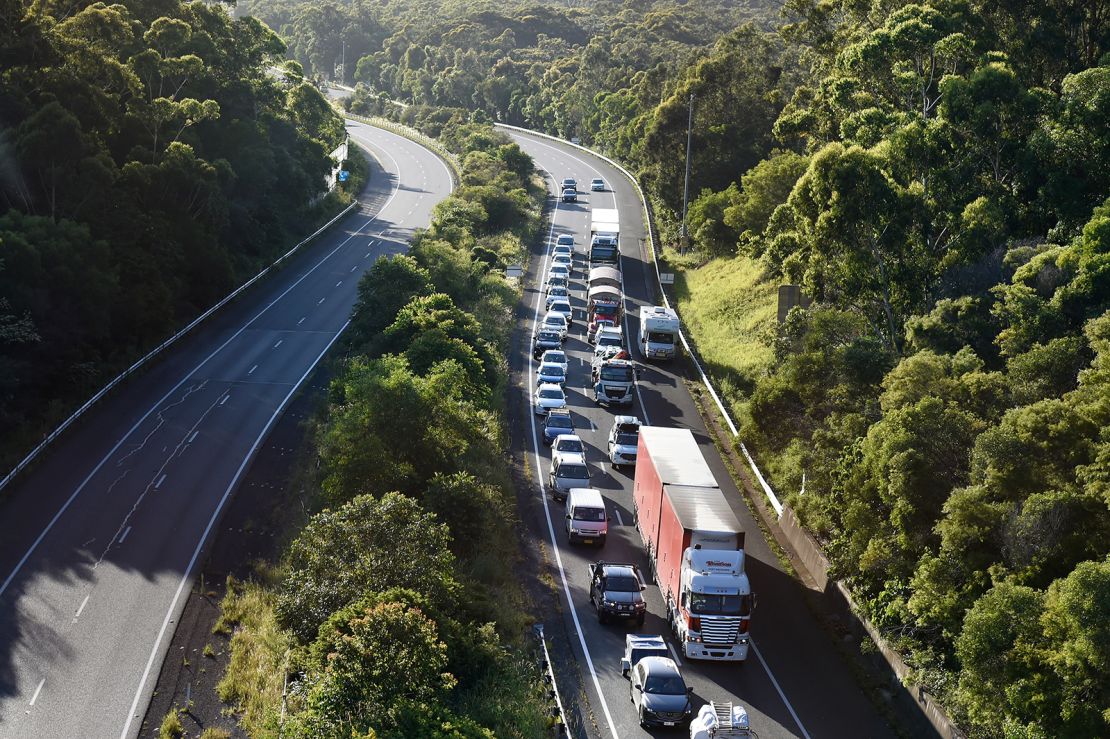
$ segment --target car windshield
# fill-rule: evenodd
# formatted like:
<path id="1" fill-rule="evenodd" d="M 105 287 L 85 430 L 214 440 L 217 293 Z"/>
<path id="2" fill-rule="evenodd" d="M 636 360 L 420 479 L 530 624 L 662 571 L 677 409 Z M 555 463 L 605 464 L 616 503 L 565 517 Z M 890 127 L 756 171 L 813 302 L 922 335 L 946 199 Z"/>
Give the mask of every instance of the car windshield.
<path id="1" fill-rule="evenodd" d="M 557 451 L 563 452 L 584 453 L 584 445 L 580 440 L 574 439 L 566 439 L 559 442 L 557 446 Z"/>
<path id="2" fill-rule="evenodd" d="M 573 236 L 566 235 L 562 235 L 557 238 L 557 244 L 562 245 L 573 245 Z"/>
<path id="3" fill-rule="evenodd" d="M 560 378 L 564 377 L 564 371 L 561 365 L 550 364 L 542 367 L 541 370 L 541 374 L 547 377 L 558 377 Z"/>
<path id="4" fill-rule="evenodd" d="M 588 479 L 589 475 L 585 465 L 577 464 L 564 464 L 560 466 L 556 476 L 560 478 L 571 479 Z"/>
<path id="5" fill-rule="evenodd" d="M 728 595 L 691 593 L 690 604 L 690 611 L 695 613 L 709 615 L 723 615 L 746 616 L 750 615 L 751 607 L 751 595 Z"/>
<path id="6" fill-rule="evenodd" d="M 557 428 L 566 429 L 573 428 L 573 423 L 571 418 L 566 416 L 550 416 L 547 420 L 547 428 Z"/>
<path id="7" fill-rule="evenodd" d="M 632 381 L 632 370 L 628 367 L 606 367 L 601 370 L 600 376 L 603 381 L 627 383 Z"/>
<path id="8" fill-rule="evenodd" d="M 568 295 L 568 291 L 566 286 L 560 285 L 551 287 L 550 294 L 554 297 L 564 297 Z"/>
<path id="9" fill-rule="evenodd" d="M 621 446 L 636 446 L 638 442 L 638 435 L 634 433 L 618 433 L 616 440 L 616 443 Z"/>
<path id="10" fill-rule="evenodd" d="M 648 331 L 647 341 L 651 343 L 668 344 L 674 344 L 674 335 L 670 333 L 652 331 Z"/>
<path id="11" fill-rule="evenodd" d="M 605 521 L 606 517 L 604 509 L 576 507 L 573 516 L 573 520 L 592 522 L 600 522 Z"/>
<path id="12" fill-rule="evenodd" d="M 538 340 L 542 342 L 558 342 L 559 340 L 558 334 L 550 331 L 546 331 L 539 333 Z"/>
<path id="13" fill-rule="evenodd" d="M 565 364 L 567 360 L 563 351 L 549 351 L 544 353 L 543 360 L 546 363 Z"/>
<path id="14" fill-rule="evenodd" d="M 591 184 L 598 185 L 604 184 L 602 179 L 593 179 Z"/>
<path id="15" fill-rule="evenodd" d="M 542 399 L 563 399 L 564 395 L 561 389 L 557 388 L 541 388 L 539 392 L 539 397 Z"/>
<path id="16" fill-rule="evenodd" d="M 622 342 L 620 336 L 603 335 L 598 338 L 598 346 L 621 346 Z"/>
<path id="17" fill-rule="evenodd" d="M 655 676 L 649 675 L 645 681 L 644 690 L 645 693 L 661 695 L 682 695 L 686 693 L 686 687 L 684 682 L 680 676 L 676 675 L 661 675 Z"/>
<path id="18" fill-rule="evenodd" d="M 565 325 L 564 320 L 561 315 L 546 315 L 543 323 L 555 326 L 560 326 Z"/>
<path id="19" fill-rule="evenodd" d="M 613 592 L 640 592 L 640 584 L 636 578 L 631 576 L 618 576 L 609 576 L 606 581 L 605 590 Z"/>

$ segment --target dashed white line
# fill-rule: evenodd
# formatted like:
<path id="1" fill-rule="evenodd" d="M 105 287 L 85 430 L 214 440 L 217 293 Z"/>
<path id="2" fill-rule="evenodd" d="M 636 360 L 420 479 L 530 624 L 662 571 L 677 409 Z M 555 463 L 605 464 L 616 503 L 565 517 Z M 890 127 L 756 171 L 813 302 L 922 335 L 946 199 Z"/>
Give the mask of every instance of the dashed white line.
<path id="1" fill-rule="evenodd" d="M 281 339 L 276 342 L 273 347 L 275 349 L 279 347 L 283 343 L 283 339 Z"/>
<path id="2" fill-rule="evenodd" d="M 669 642 L 667 642 L 668 649 L 669 649 L 676 664 L 680 667 L 682 666 L 682 662 L 678 654 L 673 645 Z"/>
<path id="3" fill-rule="evenodd" d="M 342 284 L 342 280 L 338 281 L 335 286 L 337 288 L 341 286 Z"/>
<path id="4" fill-rule="evenodd" d="M 223 398 L 219 403 L 220 406 L 222 406 L 226 403 L 230 396 L 229 394 L 225 394 Z"/>
<path id="5" fill-rule="evenodd" d="M 622 526 L 625 524 L 624 523 L 619 510 L 618 509 L 614 509 L 614 515 L 615 515 L 617 519 L 618 525 Z"/>
<path id="6" fill-rule="evenodd" d="M 77 621 L 90 599 L 91 595 L 91 594 L 85 596 L 85 597 L 76 611 L 72 619 L 74 623 Z"/>
<path id="7" fill-rule="evenodd" d="M 155 489 L 160 489 L 162 485 L 167 478 L 168 475 L 164 472 L 157 481 L 154 486 Z"/>
<path id="8" fill-rule="evenodd" d="M 186 441 L 187 444 L 192 443 L 195 439 L 199 433 L 199 431 L 194 431 L 188 438 Z"/>
<path id="9" fill-rule="evenodd" d="M 34 706 L 41 691 L 43 687 L 45 682 L 45 677 L 39 683 L 29 703 L 29 706 Z"/>
<path id="10" fill-rule="evenodd" d="M 132 529 L 132 526 L 128 526 L 119 538 L 118 543 L 122 544 Z"/>
<path id="11" fill-rule="evenodd" d="M 357 265 L 355 266 L 354 266 L 349 270 L 353 273 L 357 268 Z"/>
<path id="12" fill-rule="evenodd" d="M 325 300 L 327 298 L 323 298 L 323 297 L 318 301 L 317 305 L 318 305 L 322 304 Z"/>
<path id="13" fill-rule="evenodd" d="M 258 364 L 254 364 L 250 369 L 247 374 L 250 375 L 258 368 Z"/>
<path id="14" fill-rule="evenodd" d="M 301 325 L 306 319 L 306 317 L 302 317 L 297 323 L 297 325 Z"/>

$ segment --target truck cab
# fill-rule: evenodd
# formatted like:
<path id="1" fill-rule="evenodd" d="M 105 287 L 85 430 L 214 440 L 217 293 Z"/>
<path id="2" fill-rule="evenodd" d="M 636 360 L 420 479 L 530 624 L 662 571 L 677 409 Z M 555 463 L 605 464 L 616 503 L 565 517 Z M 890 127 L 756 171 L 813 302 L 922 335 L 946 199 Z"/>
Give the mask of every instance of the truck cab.
<path id="1" fill-rule="evenodd" d="M 626 405 L 633 403 L 633 393 L 635 382 L 635 366 L 629 359 L 623 359 L 609 358 L 602 355 L 595 358 L 591 371 L 594 401 L 598 404 L 617 405 Z"/>
<path id="2" fill-rule="evenodd" d="M 744 567 L 745 553 L 741 550 L 721 550 L 690 547 L 683 554 L 677 609 L 679 616 L 674 622 L 676 638 L 682 646 L 683 656 L 695 659 L 716 659 L 742 661 L 747 658 L 750 640 L 748 632 L 754 599 Z"/>

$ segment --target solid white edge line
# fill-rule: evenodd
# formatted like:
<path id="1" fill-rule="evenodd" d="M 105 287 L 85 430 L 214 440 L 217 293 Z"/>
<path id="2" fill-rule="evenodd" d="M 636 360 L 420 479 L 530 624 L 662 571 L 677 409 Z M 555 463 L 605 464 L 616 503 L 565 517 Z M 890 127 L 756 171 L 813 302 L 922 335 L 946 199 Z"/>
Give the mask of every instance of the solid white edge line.
<path id="1" fill-rule="evenodd" d="M 127 526 L 127 527 L 119 538 L 117 543 L 122 544 L 129 534 L 132 529 L 132 526 Z"/>
<path id="2" fill-rule="evenodd" d="M 667 641 L 666 644 L 677 666 L 682 667 L 683 664 L 676 649 L 670 641 Z"/>
<path id="3" fill-rule="evenodd" d="M 537 482 L 541 496 L 549 535 L 571 617 L 603 712 L 613 738 L 620 739 L 613 720 L 591 656 L 570 590 L 557 539 L 543 479 L 543 474 L 540 456 L 535 414 L 529 401 L 528 413 L 530 420 Z M 555 198 L 555 206 L 551 216 L 551 223 L 541 269 L 539 273 L 541 283 L 547 269 L 548 258 L 555 227 L 555 217 L 559 210 L 560 199 Z M 534 361 L 529 350 L 528 359 L 528 388 L 534 387 Z M 533 333 L 536 329 L 539 320 L 540 294 L 537 291 L 533 320 Z"/>
<path id="4" fill-rule="evenodd" d="M 195 548 L 167 611 L 157 636 L 127 715 L 127 720 L 120 734 L 121 739 L 127 739 L 142 694 L 159 649 L 184 588 L 191 578 L 193 569 L 207 540 L 208 536 L 216 522 L 226 502 L 235 488 L 242 474 L 253 459 L 274 422 L 278 419 L 291 398 L 350 323 L 349 319 L 344 323 L 286 395 L 269 419 L 253 443 L 225 490 L 210 518 Z"/>
<path id="5" fill-rule="evenodd" d="M 764 668 L 774 687 L 787 708 L 791 716 L 794 720 L 804 739 L 812 739 L 800 720 L 792 705 L 786 697 L 784 692 L 765 660 L 753 639 L 749 637 L 750 646 L 756 655 L 761 664 Z"/>
<path id="6" fill-rule="evenodd" d="M 805 739 L 812 739 L 800 720 L 795 710 L 782 689 L 766 661 L 755 645 L 754 639 L 750 639 L 750 645 L 760 662 L 801 733 Z M 646 424 L 650 426 L 650 420 L 639 389 L 639 383 L 636 382 L 636 393 L 642 413 L 644 414 L 643 419 Z M 567 153 L 567 155 L 600 176 L 602 175 L 599 170 L 574 156 Z M 622 297 L 627 304 L 630 300 L 624 288 L 623 267 L 620 271 L 621 275 L 621 284 Z M 555 147 L 532 138 L 532 142 L 546 148 L 557 151 Z M 626 310 L 623 319 L 626 337 L 628 339 L 628 313 Z M 703 375 L 702 379 L 708 387 L 708 381 Z M 552 234 L 554 226 L 554 212 L 552 218 Z M 616 205 L 615 191 L 613 189 L 614 203 Z M 521 131 L 524 135 L 528 135 L 526 131 Z M 558 211 L 558 199 L 555 210 Z M 537 454 L 537 468 L 538 466 L 538 452 Z M 545 511 L 546 509 L 546 495 L 545 497 Z M 537 316 L 538 314 L 538 302 L 537 304 Z"/>
<path id="7" fill-rule="evenodd" d="M 203 359 L 161 398 L 149 408 L 118 441 L 83 480 L 56 513 L 28 549 L 0 586 L 0 596 L 2 596 L 36 549 L 61 517 L 92 479 L 125 442 L 149 417 L 158 408 L 172 395 L 176 392 L 206 364 L 236 339 L 250 326 L 336 253 L 352 239 L 377 219 L 376 214 L 352 233 L 249 320 L 242 325 L 235 333 Z M 379 215 L 397 194 L 400 188 L 394 188 L 393 192 L 379 210 Z"/>

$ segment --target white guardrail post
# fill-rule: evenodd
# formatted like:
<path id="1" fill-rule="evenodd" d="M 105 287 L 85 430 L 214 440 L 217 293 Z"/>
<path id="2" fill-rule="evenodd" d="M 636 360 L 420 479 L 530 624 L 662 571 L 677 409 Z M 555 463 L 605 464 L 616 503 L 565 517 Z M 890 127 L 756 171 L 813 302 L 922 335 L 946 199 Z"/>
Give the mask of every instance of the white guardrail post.
<path id="1" fill-rule="evenodd" d="M 620 164 L 606 156 L 587 147 L 545 133 L 497 122 L 496 126 L 544 138 L 579 149 L 604 161 L 622 173 L 634 186 L 641 202 L 648 228 L 648 237 L 651 244 L 654 268 L 658 286 L 666 307 L 672 308 L 660 279 L 659 261 L 661 251 L 656 243 L 648 209 L 646 197 L 637 179 Z M 694 365 L 701 379 L 717 406 L 733 437 L 738 437 L 738 429 L 693 351 L 684 333 L 680 331 L 679 336 L 683 346 Z M 740 449 L 774 510 L 780 518 L 783 512 L 783 505 L 762 474 L 742 440 L 737 439 Z"/>
<path id="2" fill-rule="evenodd" d="M 267 267 L 204 312 L 183 328 L 153 349 L 113 379 L 53 430 L 12 469 L 0 481 L 1 492 L 17 475 L 29 465 L 55 440 L 79 418 L 125 379 L 134 373 L 189 332 L 266 275 L 277 266 L 353 210 L 360 203 L 357 199 L 312 234 L 297 244 Z"/>

